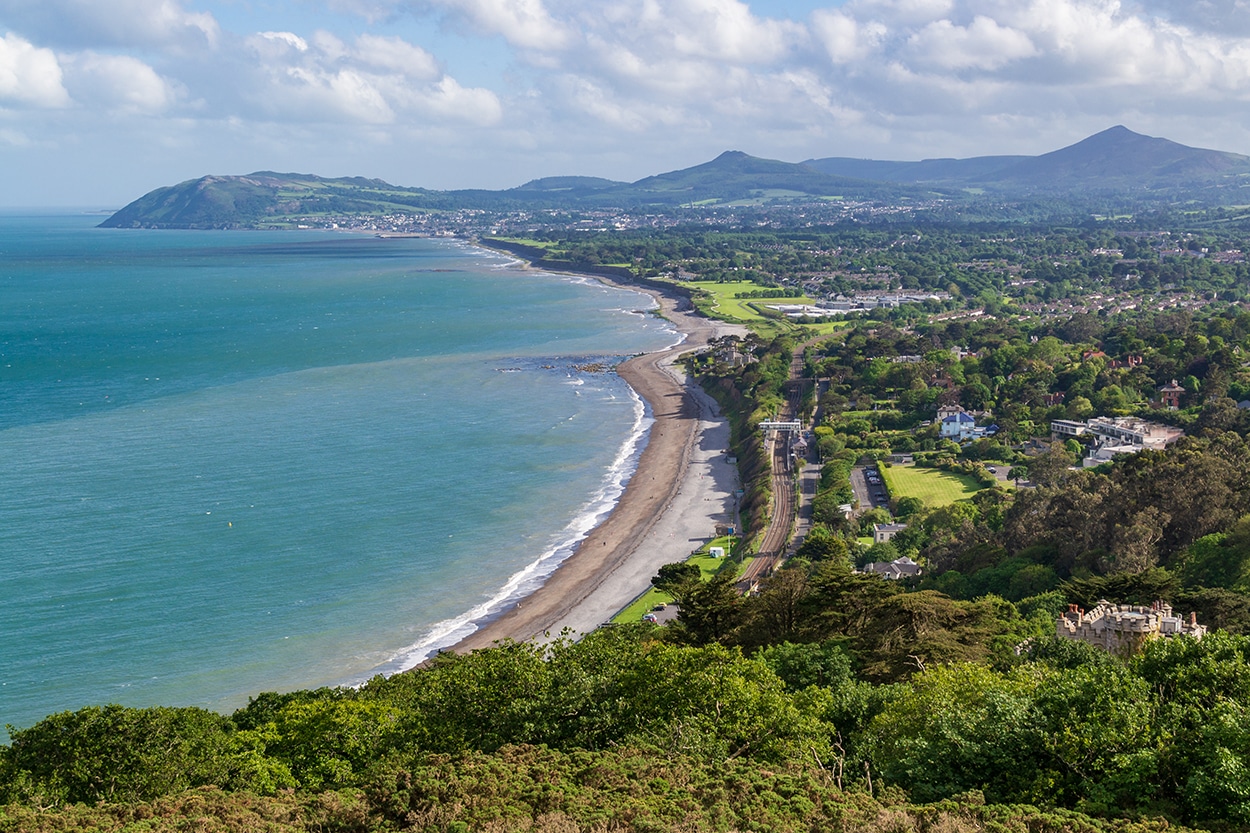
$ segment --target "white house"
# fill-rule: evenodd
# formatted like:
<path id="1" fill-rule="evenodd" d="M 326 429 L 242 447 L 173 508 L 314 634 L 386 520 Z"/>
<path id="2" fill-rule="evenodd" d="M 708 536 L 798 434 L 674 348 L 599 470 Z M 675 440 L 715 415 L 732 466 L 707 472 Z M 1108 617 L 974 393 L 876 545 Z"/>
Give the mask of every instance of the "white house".
<path id="1" fill-rule="evenodd" d="M 972 438 L 976 432 L 975 419 L 970 415 L 963 411 L 943 418 L 940 424 L 940 437 L 948 439 L 953 439 L 961 442 Z"/>

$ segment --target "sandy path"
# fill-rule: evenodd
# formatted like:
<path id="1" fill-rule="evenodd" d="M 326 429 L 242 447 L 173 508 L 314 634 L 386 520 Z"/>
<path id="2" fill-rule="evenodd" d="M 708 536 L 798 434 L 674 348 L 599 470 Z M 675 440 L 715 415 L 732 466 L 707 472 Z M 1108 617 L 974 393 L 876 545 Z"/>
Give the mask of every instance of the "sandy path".
<path id="1" fill-rule="evenodd" d="M 565 628 L 584 634 L 606 621 L 648 587 L 650 578 L 662 564 L 682 560 L 713 535 L 715 524 L 727 522 L 733 511 L 736 470 L 725 458 L 730 436 L 727 421 L 718 414 L 715 403 L 672 364 L 679 355 L 705 345 L 711 338 L 729 333 L 744 334 L 745 330 L 694 314 L 688 299 L 653 292 L 666 316 L 688 338 L 679 346 L 626 360 L 617 371 L 650 404 L 655 419 L 637 469 L 614 510 L 555 571 L 538 590 L 451 648 L 459 653 L 488 646 L 502 639 L 525 641 L 559 633 Z"/>

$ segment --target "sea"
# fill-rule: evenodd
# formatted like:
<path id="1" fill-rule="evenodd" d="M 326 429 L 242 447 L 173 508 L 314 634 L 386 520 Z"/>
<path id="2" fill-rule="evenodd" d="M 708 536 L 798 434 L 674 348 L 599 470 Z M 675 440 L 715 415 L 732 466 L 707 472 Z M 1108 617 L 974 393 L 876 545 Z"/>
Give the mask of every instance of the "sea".
<path id="1" fill-rule="evenodd" d="M 614 505 L 637 461 L 651 419 L 645 405 L 609 367 L 624 357 L 674 344 L 678 337 L 645 295 L 582 278 L 521 269 L 514 260 L 455 241 L 319 232 L 99 230 L 102 215 L 0 214 L 0 723 L 22 729 L 53 713 L 94 705 L 195 705 L 228 713 L 261 691 L 348 685 L 411 667 L 536 587 Z"/>

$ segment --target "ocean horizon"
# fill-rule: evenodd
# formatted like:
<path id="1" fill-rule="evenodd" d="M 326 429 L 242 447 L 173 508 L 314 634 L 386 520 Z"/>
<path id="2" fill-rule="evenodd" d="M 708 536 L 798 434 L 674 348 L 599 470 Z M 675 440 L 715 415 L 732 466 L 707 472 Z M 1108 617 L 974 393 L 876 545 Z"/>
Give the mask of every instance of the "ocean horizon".
<path id="1" fill-rule="evenodd" d="M 644 404 L 609 367 L 625 357 L 671 345 L 678 337 L 646 295 L 584 278 L 522 270 L 510 258 L 454 241 L 311 232 L 101 230 L 98 215 L 0 215 L 0 579 L 6 598 L 0 613 L 0 722 L 21 728 L 58 711 L 93 705 L 196 705 L 228 712 L 262 691 L 353 684 L 412 666 L 534 588 L 614 506 L 640 453 L 650 419 Z"/>

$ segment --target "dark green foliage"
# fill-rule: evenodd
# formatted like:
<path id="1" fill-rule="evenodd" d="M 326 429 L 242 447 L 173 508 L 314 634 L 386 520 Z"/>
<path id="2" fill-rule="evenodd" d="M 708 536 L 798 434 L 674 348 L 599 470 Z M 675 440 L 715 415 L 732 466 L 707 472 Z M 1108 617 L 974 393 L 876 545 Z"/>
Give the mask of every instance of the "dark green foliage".
<path id="1" fill-rule="evenodd" d="M 388 828 L 378 825 L 380 814 L 357 792 L 331 792 L 297 796 L 289 792 L 269 797 L 261 797 L 245 792 L 226 792 L 214 787 L 204 787 L 147 802 L 90 805 L 78 804 L 54 810 L 16 805 L 0 806 L 0 833 L 176 833 L 235 833 L 257 831 L 276 833 L 359 833 Z"/>
<path id="2" fill-rule="evenodd" d="M 1179 557 L 1182 579 L 1187 587 L 1201 587 L 1250 590 L 1250 516 L 1241 518 L 1229 531 L 1204 536 L 1193 543 Z"/>
<path id="3" fill-rule="evenodd" d="M 236 731 L 228 719 L 193 709 L 91 709 L 56 716 L 16 734 L 3 756 L 0 779 L 11 807 L 0 810 L 0 829 L 116 829 L 145 817 L 154 831 L 190 812 L 206 818 L 198 829 L 317 829 L 321 830 L 450 829 L 453 824 L 536 830 L 558 817 L 563 825 L 627 824 L 627 830 L 742 825 L 745 829 L 839 829 L 846 810 L 869 798 L 836 788 L 864 789 L 870 776 L 877 794 L 946 802 L 1001 818 L 1007 805 L 1026 803 L 1110 817 L 1160 813 L 1172 819 L 1243 824 L 1250 818 L 1243 774 L 1250 765 L 1250 737 L 1243 705 L 1250 700 L 1250 641 L 1229 635 L 1151 642 L 1140 657 L 1126 663 L 1078 642 L 1034 638 L 1025 656 L 996 667 L 960 661 L 961 635 L 981 629 L 980 646 L 1019 625 L 1005 602 L 957 603 L 924 593 L 867 594 L 843 576 L 841 621 L 856 621 L 852 638 L 775 644 L 750 659 L 724 646 L 684 647 L 653 641 L 631 628 L 598 632 L 577 643 L 558 640 L 547 649 L 509 644 L 459 657 L 442 656 L 427 669 L 373 681 L 359 691 L 260 698 L 240 714 L 251 728 Z M 878 640 L 870 661 L 880 663 L 902 633 L 913 671 L 908 681 L 879 687 L 857 679 L 851 657 Z M 240 778 L 240 761 L 250 755 L 254 772 L 287 773 L 309 798 L 256 799 L 257 781 Z M 33 809 L 101 798 L 131 805 L 42 815 Z M 834 574 L 815 574 L 813 583 L 829 598 Z M 216 790 L 185 793 L 207 783 L 242 792 L 229 799 Z M 1055 814 L 1060 830 L 1083 817 Z M 1039 817 L 1030 830 L 1050 829 Z"/>
<path id="4" fill-rule="evenodd" d="M 701 582 L 701 570 L 697 565 L 689 562 L 675 562 L 663 565 L 659 569 L 657 575 L 651 579 L 652 586 L 661 591 L 668 594 L 679 604 L 683 603 Z"/>
<path id="5" fill-rule="evenodd" d="M 231 719 L 237 728 L 246 730 L 257 729 L 275 720 L 280 711 L 291 705 L 341 699 L 353 696 L 350 690 L 338 688 L 321 688 L 313 690 L 300 690 L 285 693 L 271 692 L 264 692 L 250 699 L 247 706 L 234 712 Z"/>
<path id="6" fill-rule="evenodd" d="M 838 687 L 853 679 L 851 659 L 839 641 L 828 641 L 821 643 L 794 644 L 786 642 L 768 647 L 758 653 L 756 658 L 772 669 L 790 690 L 799 690 L 809 686 Z"/>
<path id="7" fill-rule="evenodd" d="M 1028 794 L 1032 781 L 1037 777 L 1036 740 L 1031 729 L 1035 719 L 1030 679 L 1000 675 L 983 666 L 958 665 L 925 672 L 899 693 L 872 722 L 868 739 L 870 759 L 886 779 L 907 789 L 914 800 L 924 802 L 947 798 L 974 789 L 982 790 L 990 802 L 1015 801 Z"/>
<path id="8" fill-rule="evenodd" d="M 138 709 L 112 705 L 56 714 L 27 729 L 11 731 L 11 742 L 3 758 L 4 783 L 0 785 L 0 794 L 12 801 L 28 801 L 40 805 L 103 801 L 128 802 L 148 800 L 203 785 L 231 783 L 237 749 L 230 720 L 220 715 L 196 708 L 160 708 Z"/>
<path id="9" fill-rule="evenodd" d="M 690 593 L 679 611 L 678 623 L 685 638 L 697 645 L 703 645 L 726 638 L 741 622 L 742 602 L 733 571 L 722 570 L 706 582 L 700 585 Z"/>
<path id="10" fill-rule="evenodd" d="M 1172 600 L 1177 609 L 1194 612 L 1200 621 L 1209 627 L 1240 635 L 1250 635 L 1250 597 L 1240 593 L 1216 588 L 1202 588 L 1194 591 L 1185 591 L 1176 593 Z"/>
<path id="11" fill-rule="evenodd" d="M 830 530 L 828 526 L 821 524 L 812 527 L 797 552 L 798 557 L 811 562 L 830 560 L 836 560 L 845 561 L 849 553 L 845 540 Z"/>
<path id="12" fill-rule="evenodd" d="M 1163 568 L 1155 568 L 1139 573 L 1118 573 L 1081 579 L 1072 579 L 1064 583 L 1060 590 L 1070 602 L 1092 609 L 1102 599 L 1132 604 L 1147 605 L 1157 600 L 1171 600 L 1180 586 L 1178 579 Z"/>

